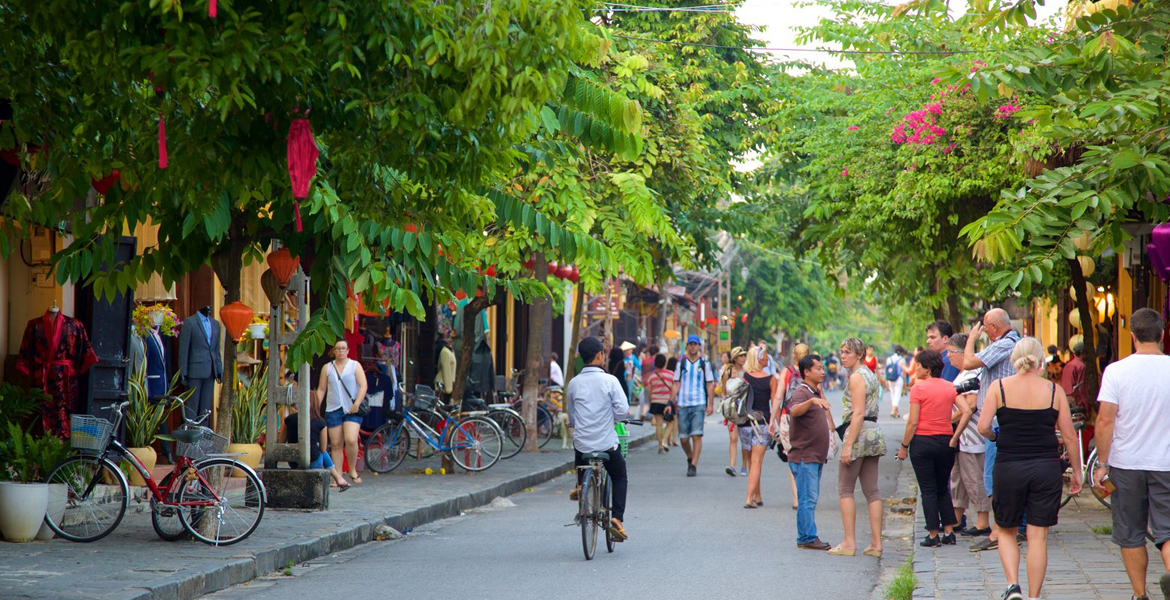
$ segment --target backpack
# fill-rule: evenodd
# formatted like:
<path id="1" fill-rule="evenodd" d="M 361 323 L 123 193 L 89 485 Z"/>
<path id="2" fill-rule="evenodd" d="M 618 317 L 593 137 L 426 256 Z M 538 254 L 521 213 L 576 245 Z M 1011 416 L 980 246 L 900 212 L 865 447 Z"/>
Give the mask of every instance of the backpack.
<path id="1" fill-rule="evenodd" d="M 743 378 L 738 377 L 727 380 L 725 394 L 719 408 L 721 415 L 730 423 L 737 425 L 743 425 L 748 421 L 754 399 L 751 385 Z"/>
<path id="2" fill-rule="evenodd" d="M 885 368 L 885 376 L 888 381 L 898 381 L 904 375 L 900 365 L 900 360 L 894 360 L 894 357 L 890 357 L 887 361 Z"/>

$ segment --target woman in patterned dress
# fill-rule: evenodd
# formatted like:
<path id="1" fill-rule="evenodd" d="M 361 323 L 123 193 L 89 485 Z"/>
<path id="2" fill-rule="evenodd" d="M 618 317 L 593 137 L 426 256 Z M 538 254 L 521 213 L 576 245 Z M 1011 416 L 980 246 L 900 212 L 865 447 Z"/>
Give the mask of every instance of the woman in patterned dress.
<path id="1" fill-rule="evenodd" d="M 844 413 L 841 426 L 837 429 L 843 440 L 840 459 L 838 487 L 845 539 L 828 553 L 837 556 L 854 556 L 856 552 L 856 509 L 854 494 L 856 483 L 859 479 L 867 502 L 871 528 L 871 543 L 862 553 L 879 558 L 882 553 L 882 521 L 884 509 L 878 485 L 879 458 L 887 453 L 884 438 L 876 421 L 879 413 L 882 387 L 874 372 L 865 366 L 866 346 L 859 338 L 848 338 L 842 342 L 840 349 L 841 363 L 849 374 L 847 390 L 842 399 Z"/>

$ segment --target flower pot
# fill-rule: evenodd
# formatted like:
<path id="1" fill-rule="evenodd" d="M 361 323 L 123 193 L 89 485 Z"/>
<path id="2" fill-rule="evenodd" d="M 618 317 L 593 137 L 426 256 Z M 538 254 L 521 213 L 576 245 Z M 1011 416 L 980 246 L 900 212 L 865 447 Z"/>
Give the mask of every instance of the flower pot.
<path id="1" fill-rule="evenodd" d="M 57 523 L 60 523 L 63 517 L 67 502 L 67 484 L 48 484 L 47 516 Z M 43 521 L 39 530 L 35 537 L 36 540 L 45 541 L 51 540 L 55 535 L 52 529 L 46 524 Z"/>
<path id="2" fill-rule="evenodd" d="M 260 340 L 265 339 L 265 329 L 267 325 L 263 323 L 254 323 L 249 325 L 250 337 L 255 340 Z"/>
<path id="3" fill-rule="evenodd" d="M 44 520 L 48 502 L 48 485 L 43 483 L 27 484 L 11 482 L 0 482 L 0 530 L 3 534 L 4 539 L 10 542 L 28 542 L 35 538 Z"/>
<path id="4" fill-rule="evenodd" d="M 238 444 L 229 444 L 227 452 L 231 454 L 241 454 L 236 459 L 249 466 L 254 470 L 258 469 L 263 457 L 263 449 L 261 445 L 256 443 L 250 443 Z M 246 475 L 239 470 L 233 470 L 232 477 L 243 477 Z"/>
<path id="5" fill-rule="evenodd" d="M 131 447 L 127 449 L 141 462 L 148 472 L 152 472 L 157 462 L 157 452 L 151 447 Z M 136 468 L 130 465 L 129 472 L 129 483 L 133 486 L 145 486 L 146 482 Z"/>

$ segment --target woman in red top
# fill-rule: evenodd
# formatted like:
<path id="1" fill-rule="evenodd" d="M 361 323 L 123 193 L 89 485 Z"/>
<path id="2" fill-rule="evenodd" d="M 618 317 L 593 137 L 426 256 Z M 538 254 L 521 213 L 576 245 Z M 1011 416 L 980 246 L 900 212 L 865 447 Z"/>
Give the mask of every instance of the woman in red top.
<path id="1" fill-rule="evenodd" d="M 672 376 L 673 372 L 667 369 L 667 359 L 665 355 L 659 354 L 653 358 L 654 371 L 644 380 L 649 400 L 649 414 L 652 415 L 658 447 L 658 454 L 669 451 L 666 415 L 672 411 L 671 402 L 671 394 L 673 383 Z"/>
<path id="2" fill-rule="evenodd" d="M 933 547 L 945 544 L 954 545 L 956 541 L 953 530 L 957 524 L 949 484 L 961 433 L 966 427 L 972 412 L 966 402 L 960 401 L 952 384 L 941 378 L 943 363 L 941 354 L 931 349 L 916 354 L 915 363 L 917 382 L 910 392 L 910 410 L 905 431 L 897 458 L 903 460 L 910 457 L 922 495 L 922 506 L 929 535 L 919 544 L 924 547 Z M 953 428 L 951 418 L 955 408 L 961 413 L 958 426 Z M 941 539 L 939 535 L 940 525 L 945 532 Z"/>
<path id="3" fill-rule="evenodd" d="M 873 346 L 867 346 L 865 352 L 865 357 L 863 363 L 870 371 L 876 374 L 877 373 L 878 363 Z"/>

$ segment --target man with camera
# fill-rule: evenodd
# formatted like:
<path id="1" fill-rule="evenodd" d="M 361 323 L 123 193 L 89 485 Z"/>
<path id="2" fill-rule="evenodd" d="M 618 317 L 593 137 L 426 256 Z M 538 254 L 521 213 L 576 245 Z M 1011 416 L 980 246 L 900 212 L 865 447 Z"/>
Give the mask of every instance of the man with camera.
<path id="1" fill-rule="evenodd" d="M 977 425 L 979 412 L 976 393 L 979 388 L 980 369 L 961 371 L 952 382 L 961 400 L 967 403 L 973 414 L 960 438 L 960 446 L 951 480 L 951 492 L 956 518 L 961 522 L 967 510 L 977 512 L 976 525 L 956 532 L 962 536 L 982 536 L 991 534 L 989 519 L 990 500 L 985 490 L 983 479 L 986 440 L 978 433 Z M 962 333 L 949 336 L 946 342 L 946 350 L 952 363 L 961 362 L 968 336 Z M 952 420 L 957 422 L 960 415 L 956 412 Z"/>

